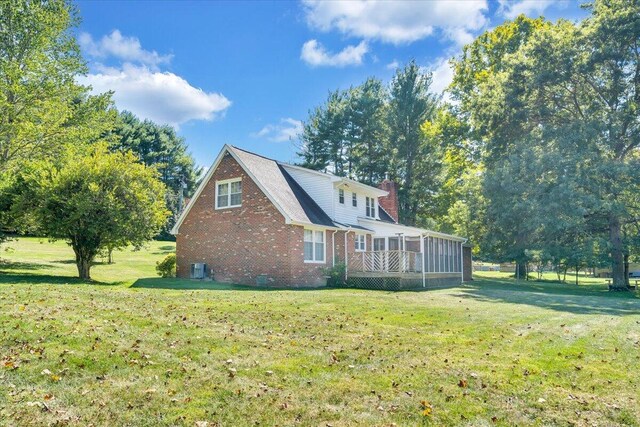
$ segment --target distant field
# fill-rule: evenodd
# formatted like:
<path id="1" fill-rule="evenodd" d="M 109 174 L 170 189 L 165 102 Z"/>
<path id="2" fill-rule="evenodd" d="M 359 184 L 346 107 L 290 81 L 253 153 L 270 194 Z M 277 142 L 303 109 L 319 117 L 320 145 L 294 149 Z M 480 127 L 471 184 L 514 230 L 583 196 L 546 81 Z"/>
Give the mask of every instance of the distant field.
<path id="1" fill-rule="evenodd" d="M 473 273 L 476 277 L 500 279 L 514 279 L 514 273 L 510 272 L 498 272 L 494 271 L 490 272 L 481 271 Z M 581 274 L 578 275 L 578 280 L 580 285 L 605 285 L 608 281 L 604 278 L 599 278 Z M 554 272 L 544 272 L 542 275 L 542 280 L 545 281 L 554 282 L 558 281 L 558 275 Z M 566 276 L 566 283 L 575 284 L 576 278 L 575 273 L 568 272 Z M 529 280 L 533 282 L 537 281 L 538 279 L 537 273 L 529 273 Z M 634 285 L 635 279 L 630 283 Z M 560 278 L 564 278 L 563 274 Z"/>
<path id="2" fill-rule="evenodd" d="M 526 282 L 482 274 L 482 278 L 461 287 L 420 292 L 389 292 L 341 289 L 299 290 L 270 290 L 155 277 L 154 263 L 173 250 L 173 244 L 156 242 L 143 251 L 115 253 L 115 264 L 94 266 L 94 283 L 76 281 L 71 250 L 65 244 L 36 239 L 22 239 L 2 246 L 0 272 L 0 425 L 61 425 L 204 426 L 277 425 L 456 425 L 485 426 L 568 425 L 591 426 L 640 425 L 640 299 L 633 293 L 608 293 L 605 286 Z"/>

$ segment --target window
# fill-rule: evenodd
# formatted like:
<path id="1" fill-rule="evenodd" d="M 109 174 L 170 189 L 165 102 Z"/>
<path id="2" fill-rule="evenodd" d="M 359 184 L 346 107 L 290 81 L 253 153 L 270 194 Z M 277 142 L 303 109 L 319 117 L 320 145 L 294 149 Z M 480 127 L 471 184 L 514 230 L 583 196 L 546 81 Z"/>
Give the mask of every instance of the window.
<path id="1" fill-rule="evenodd" d="M 216 203 L 215 208 L 218 209 L 236 207 L 241 206 L 242 196 L 242 182 L 240 178 L 229 180 L 216 182 Z"/>
<path id="2" fill-rule="evenodd" d="M 365 201 L 366 203 L 366 209 L 365 213 L 367 217 L 375 218 L 375 199 L 370 197 L 366 197 Z"/>
<path id="3" fill-rule="evenodd" d="M 358 251 L 365 251 L 366 249 L 366 236 L 363 234 L 356 234 L 355 237 L 355 250 Z"/>
<path id="4" fill-rule="evenodd" d="M 324 238 L 325 234 L 324 231 L 320 231 L 305 229 L 304 232 L 304 262 L 325 262 L 325 245 Z"/>
<path id="5" fill-rule="evenodd" d="M 354 191 L 352 194 L 352 205 L 353 207 L 357 207 L 358 203 L 357 202 L 357 195 Z"/>
<path id="6" fill-rule="evenodd" d="M 345 201 L 344 196 L 344 191 L 343 189 L 339 189 L 339 202 L 340 204 L 344 204 Z"/>

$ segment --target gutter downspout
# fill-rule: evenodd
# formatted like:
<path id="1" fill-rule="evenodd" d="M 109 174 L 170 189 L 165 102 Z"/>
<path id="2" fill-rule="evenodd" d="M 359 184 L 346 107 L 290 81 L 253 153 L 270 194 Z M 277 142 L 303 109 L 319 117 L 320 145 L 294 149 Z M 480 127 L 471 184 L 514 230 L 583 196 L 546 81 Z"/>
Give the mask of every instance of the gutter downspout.
<path id="1" fill-rule="evenodd" d="M 334 230 L 332 234 L 332 267 L 335 267 L 336 252 L 335 239 L 335 235 L 338 231 L 339 230 Z"/>

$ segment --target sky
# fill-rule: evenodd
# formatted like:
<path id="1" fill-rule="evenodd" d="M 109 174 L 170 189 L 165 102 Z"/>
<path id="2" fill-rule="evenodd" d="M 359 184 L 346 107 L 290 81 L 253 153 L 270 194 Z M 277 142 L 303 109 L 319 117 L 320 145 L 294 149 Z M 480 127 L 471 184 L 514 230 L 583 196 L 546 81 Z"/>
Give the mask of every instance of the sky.
<path id="1" fill-rule="evenodd" d="M 360 84 L 372 75 L 388 83 L 397 69 L 413 59 L 421 66 L 433 73 L 432 91 L 441 94 L 453 76 L 447 60 L 460 54 L 462 47 L 480 34 L 521 13 L 534 17 L 542 15 L 551 20 L 562 18 L 577 21 L 586 15 L 577 2 L 557 0 L 472 0 L 374 1 L 366 0 L 332 1 L 243 1 L 77 1 L 82 23 L 75 31 L 90 72 L 79 80 L 91 86 L 96 93 L 112 90 L 117 109 L 131 111 L 141 118 L 173 126 L 185 140 L 198 165 L 208 168 L 224 144 L 231 144 L 269 157 L 288 162 L 296 162 L 301 126 L 311 110 L 325 101 L 330 91 Z"/>

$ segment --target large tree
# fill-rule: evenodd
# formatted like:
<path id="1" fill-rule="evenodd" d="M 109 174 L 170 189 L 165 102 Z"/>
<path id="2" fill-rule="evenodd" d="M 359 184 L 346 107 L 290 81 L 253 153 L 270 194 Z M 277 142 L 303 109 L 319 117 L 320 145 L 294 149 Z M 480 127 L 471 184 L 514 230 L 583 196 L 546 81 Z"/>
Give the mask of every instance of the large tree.
<path id="1" fill-rule="evenodd" d="M 165 186 L 159 181 L 157 171 L 139 163 L 137 158 L 129 152 L 121 153 L 110 153 L 104 144 L 95 144 L 87 154 L 79 150 L 69 150 L 64 159 L 58 162 L 45 161 L 31 162 L 21 170 L 23 189 L 18 200 L 14 205 L 14 209 L 26 210 L 35 217 L 38 229 L 44 236 L 68 241 L 75 254 L 79 278 L 90 279 L 91 265 L 99 252 L 109 248 L 121 248 L 130 245 L 138 247 L 154 237 L 165 223 L 169 213 L 165 203 Z"/>
<path id="2" fill-rule="evenodd" d="M 414 225 L 423 202 L 418 196 L 428 189 L 420 189 L 419 178 L 431 169 L 420 163 L 434 160 L 435 154 L 431 148 L 436 148 L 426 144 L 421 128 L 424 122 L 433 118 L 437 110 L 438 100 L 436 96 L 429 91 L 432 79 L 431 74 L 424 71 L 412 60 L 405 68 L 398 69 L 391 83 L 389 91 L 388 121 L 391 158 L 390 170 L 393 178 L 399 181 L 400 187 L 398 196 L 400 217 L 401 222 L 410 225 Z"/>
<path id="3" fill-rule="evenodd" d="M 489 201 L 488 216 L 509 235 L 500 242 L 511 251 L 516 259 L 532 246 L 547 244 L 554 223 L 560 219 L 567 225 L 556 231 L 587 237 L 587 241 L 605 236 L 613 274 L 613 287 L 621 289 L 626 286 L 624 260 L 629 251 L 629 240 L 625 238 L 625 230 L 640 220 L 640 211 L 630 194 L 640 189 L 640 164 L 638 160 L 638 147 L 640 143 L 640 69 L 638 63 L 638 47 L 640 40 L 640 9 L 632 0 L 595 1 L 590 7 L 592 15 L 576 25 L 563 20 L 555 24 L 521 17 L 482 36 L 466 49 L 457 64 L 453 90 L 462 111 L 482 138 L 487 170 L 485 193 Z"/>
<path id="4" fill-rule="evenodd" d="M 76 84 L 75 78 L 87 71 L 71 30 L 79 22 L 75 8 L 64 0 L 33 1 L 25 0 L 7 0 L 0 2 L 0 174 L 16 167 L 21 161 L 59 154 L 63 151 L 65 143 L 92 140 L 113 125 L 113 113 L 109 109 L 111 95 L 89 96 L 88 88 Z"/>
<path id="5" fill-rule="evenodd" d="M 183 206 L 183 197 L 190 197 L 194 192 L 201 173 L 201 168 L 197 167 L 194 159 L 188 152 L 185 140 L 177 135 L 173 127 L 166 125 L 159 125 L 149 120 L 140 120 L 132 113 L 125 111 L 120 113 L 114 129 L 107 137 L 111 142 L 110 147 L 112 151 L 131 152 L 145 165 L 155 167 L 159 174 L 160 181 L 167 187 L 167 204 L 172 214 L 163 228 L 162 237 L 167 237 Z"/>

